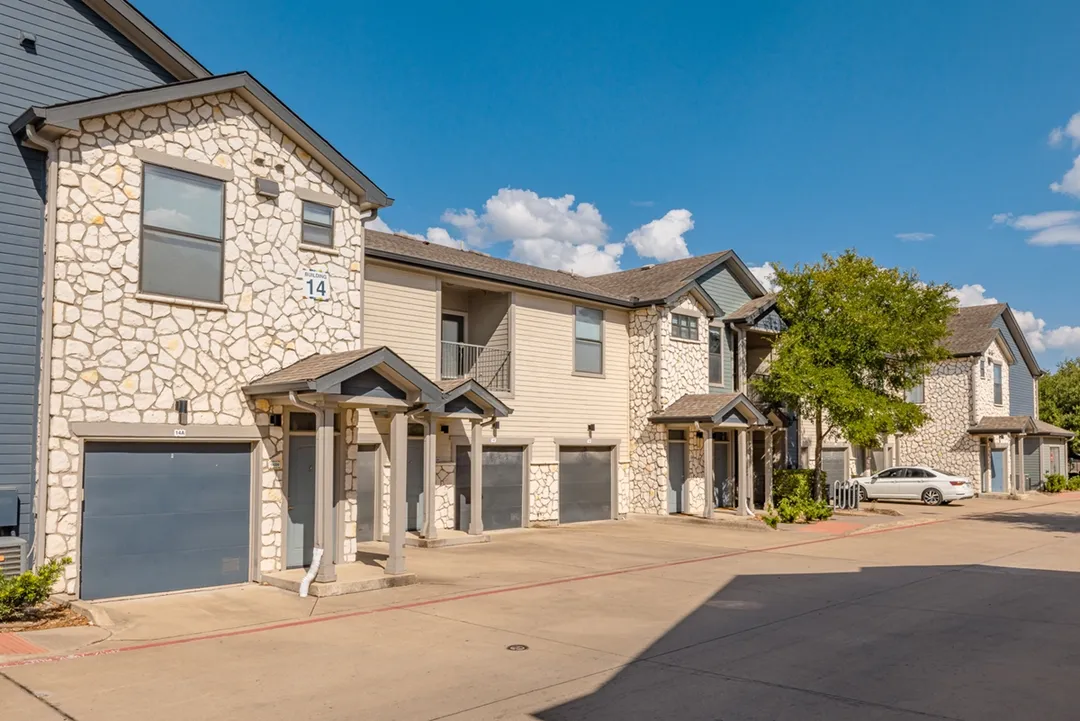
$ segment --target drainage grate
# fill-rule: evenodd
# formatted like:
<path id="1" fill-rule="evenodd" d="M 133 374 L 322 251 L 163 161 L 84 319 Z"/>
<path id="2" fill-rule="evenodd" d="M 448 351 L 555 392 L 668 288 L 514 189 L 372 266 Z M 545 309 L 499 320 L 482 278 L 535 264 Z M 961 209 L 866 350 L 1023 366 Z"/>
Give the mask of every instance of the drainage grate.
<path id="1" fill-rule="evenodd" d="M 529 649 L 528 645 L 518 644 L 511 644 L 513 645 L 507 646 L 507 650 L 512 651 L 525 651 Z"/>

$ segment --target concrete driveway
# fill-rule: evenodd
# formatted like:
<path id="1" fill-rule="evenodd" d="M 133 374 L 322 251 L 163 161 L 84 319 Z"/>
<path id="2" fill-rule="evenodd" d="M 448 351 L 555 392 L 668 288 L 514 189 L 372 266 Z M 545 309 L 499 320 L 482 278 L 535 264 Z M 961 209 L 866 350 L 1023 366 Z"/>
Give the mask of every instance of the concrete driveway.
<path id="1" fill-rule="evenodd" d="M 1076 667 L 1080 645 L 1080 497 L 1021 503 L 998 502 L 977 515 L 956 514 L 850 535 L 805 532 L 767 533 L 731 530 L 708 524 L 648 519 L 498 535 L 492 544 L 410 554 L 410 562 L 424 582 L 416 586 L 304 604 L 273 589 L 248 588 L 248 601 L 210 594 L 204 602 L 237 625 L 174 623 L 169 638 L 161 604 L 182 603 L 194 620 L 200 594 L 136 601 L 126 627 L 74 658 L 0 667 L 0 698 L 5 717 L 22 720 L 225 719 L 651 719 L 800 720 L 1073 718 L 1076 699 L 1068 679 Z"/>

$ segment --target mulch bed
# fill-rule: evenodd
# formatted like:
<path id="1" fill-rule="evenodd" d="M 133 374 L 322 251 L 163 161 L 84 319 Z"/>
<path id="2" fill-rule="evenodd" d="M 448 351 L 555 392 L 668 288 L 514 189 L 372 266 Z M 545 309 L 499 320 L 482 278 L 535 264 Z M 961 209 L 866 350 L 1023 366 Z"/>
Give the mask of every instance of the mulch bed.
<path id="1" fill-rule="evenodd" d="M 66 605 L 49 601 L 39 606 L 28 610 L 15 619 L 0 623 L 0 633 L 20 632 L 91 625 L 88 619 L 74 611 Z"/>

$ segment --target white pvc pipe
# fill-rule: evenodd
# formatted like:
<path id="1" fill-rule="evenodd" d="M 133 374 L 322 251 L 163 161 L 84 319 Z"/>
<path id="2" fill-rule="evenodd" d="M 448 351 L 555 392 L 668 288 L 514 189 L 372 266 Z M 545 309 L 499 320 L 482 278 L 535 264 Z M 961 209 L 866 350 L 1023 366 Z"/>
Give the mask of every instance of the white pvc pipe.
<path id="1" fill-rule="evenodd" d="M 314 547 L 312 554 L 312 561 L 308 571 L 301 582 L 298 595 L 302 598 L 307 598 L 310 585 L 313 581 L 318 571 L 323 553 L 323 549 L 319 547 Z"/>

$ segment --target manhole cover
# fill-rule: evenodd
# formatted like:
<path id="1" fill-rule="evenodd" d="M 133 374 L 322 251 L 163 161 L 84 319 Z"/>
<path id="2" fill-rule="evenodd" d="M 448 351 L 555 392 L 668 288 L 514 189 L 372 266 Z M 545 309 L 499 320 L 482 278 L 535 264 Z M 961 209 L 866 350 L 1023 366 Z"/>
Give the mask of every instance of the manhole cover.
<path id="1" fill-rule="evenodd" d="M 519 644 L 513 644 L 509 646 L 508 645 L 507 650 L 512 651 L 525 651 L 529 648 L 527 645 Z"/>

